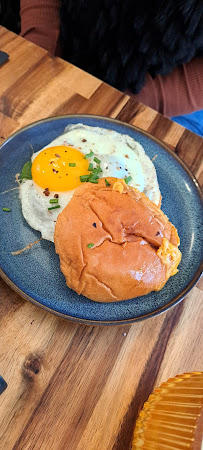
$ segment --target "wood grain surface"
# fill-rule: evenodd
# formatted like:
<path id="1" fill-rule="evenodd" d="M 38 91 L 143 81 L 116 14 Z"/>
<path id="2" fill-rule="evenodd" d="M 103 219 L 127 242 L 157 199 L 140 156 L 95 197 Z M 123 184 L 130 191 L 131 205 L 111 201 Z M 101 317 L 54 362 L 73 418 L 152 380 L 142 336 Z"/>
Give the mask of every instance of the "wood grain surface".
<path id="1" fill-rule="evenodd" d="M 63 320 L 22 299 L 1 279 L 0 284 L 0 373 L 8 383 L 8 387 L 0 397 L 0 450 L 76 450 L 129 450 L 137 415 L 153 389 L 168 378 L 184 372 L 203 371 L 203 334 L 202 330 L 203 308 L 203 280 L 198 283 L 184 300 L 164 314 L 130 326 L 104 327 L 85 326 Z M 10 55 L 8 62 L 0 67 L 0 138 L 1 142 L 16 130 L 34 121 L 51 116 L 75 113 L 89 113 L 112 117 L 136 125 L 164 142 L 182 158 L 202 185 L 203 181 L 203 143 L 201 138 L 145 106 L 59 58 L 54 58 L 44 50 L 0 26 L 0 49 Z"/>

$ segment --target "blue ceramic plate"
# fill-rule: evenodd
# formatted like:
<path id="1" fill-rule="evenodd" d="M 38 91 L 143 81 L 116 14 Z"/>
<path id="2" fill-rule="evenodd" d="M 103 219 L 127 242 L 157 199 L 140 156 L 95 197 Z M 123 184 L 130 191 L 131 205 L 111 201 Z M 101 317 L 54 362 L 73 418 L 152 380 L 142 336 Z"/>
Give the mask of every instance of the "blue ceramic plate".
<path id="1" fill-rule="evenodd" d="M 203 233 L 201 233 L 202 207 L 200 190 L 196 181 L 188 169 L 174 153 L 161 143 L 146 133 L 132 126 L 107 118 L 85 115 L 72 115 L 43 120 L 27 126 L 11 136 L 2 146 L 0 150 L 0 167 L 1 191 L 8 190 L 15 186 L 15 173 L 20 172 L 24 163 L 30 159 L 32 153 L 31 144 L 36 152 L 63 132 L 67 124 L 79 123 L 111 129 L 123 134 L 127 134 L 142 144 L 147 154 L 151 158 L 158 155 L 154 162 L 162 195 L 162 209 L 178 230 L 180 236 L 182 257 L 178 274 L 170 279 L 161 291 L 152 293 L 142 297 L 121 302 L 109 303 L 97 303 L 77 294 L 66 286 L 65 279 L 59 268 L 59 259 L 54 250 L 54 245 L 47 241 L 41 241 L 30 250 L 13 257 L 11 252 L 22 248 L 40 237 L 40 233 L 31 229 L 22 216 L 18 190 L 13 190 L 8 193 L 0 195 L 1 239 L 0 247 L 1 255 L 1 273 L 6 282 L 23 297 L 48 310 L 63 317 L 80 322 L 92 324 L 121 324 L 134 322 L 161 313 L 182 300 L 199 279 L 201 268 L 203 241 Z M 2 212 L 2 207 L 12 208 L 10 213 Z"/>

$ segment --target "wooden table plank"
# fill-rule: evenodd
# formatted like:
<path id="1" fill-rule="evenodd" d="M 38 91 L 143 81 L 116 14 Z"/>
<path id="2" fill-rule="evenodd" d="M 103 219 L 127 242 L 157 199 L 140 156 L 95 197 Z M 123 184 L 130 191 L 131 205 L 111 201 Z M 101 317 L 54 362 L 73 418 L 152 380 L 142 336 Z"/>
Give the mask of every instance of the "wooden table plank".
<path id="1" fill-rule="evenodd" d="M 18 122 L 6 115 L 0 112 L 0 139 L 2 139 L 2 141 L 19 128 L 19 126 Z M 1 99 L 0 101 L 0 106 L 1 104 Z"/>
<path id="2" fill-rule="evenodd" d="M 157 385 L 178 373 L 196 370 L 203 370 L 202 335 L 201 323 L 203 315 L 203 285 L 201 279 L 184 301 L 161 315 L 139 323 L 117 327 L 97 327 L 80 325 L 66 321 L 43 310 L 21 298 L 2 280 L 0 284 L 0 373 L 8 383 L 7 389 L 0 397 L 0 449 L 13 450 L 38 449 L 61 450 L 116 450 L 129 449 L 136 417 L 148 396 Z M 98 114 L 115 118 L 139 127 L 166 143 L 186 162 L 202 185 L 203 179 L 202 139 L 149 108 L 59 58 L 54 58 L 44 50 L 0 27 L 1 49 L 10 53 L 10 60 L 0 68 L 0 136 L 1 142 L 15 131 L 31 122 L 53 115 L 80 113 Z"/>
<path id="3" fill-rule="evenodd" d="M 23 323 L 22 336 L 20 331 L 23 321 L 21 308 L 17 310 L 12 323 L 12 330 L 7 330 L 12 342 L 15 338 L 15 352 L 11 345 L 11 355 L 21 353 L 21 366 L 20 379 L 15 374 L 15 384 L 11 383 L 14 376 L 12 372 L 8 381 L 9 389 L 15 389 L 16 396 L 12 410 L 14 414 L 8 428 L 4 429 L 4 422 L 1 426 L 1 441 L 5 446 L 9 446 L 8 436 L 13 437 L 13 421 L 19 412 L 19 408 L 26 411 L 25 418 L 26 422 L 25 431 L 15 448 L 30 448 L 33 437 L 36 433 L 34 449 L 41 448 L 42 443 L 48 448 L 54 448 L 57 443 L 62 449 L 64 436 L 60 436 L 60 424 L 66 417 L 67 408 L 72 420 L 65 435 L 72 448 L 86 448 L 80 441 L 82 435 L 82 443 L 86 438 L 86 447 L 90 442 L 90 448 L 94 448 L 96 436 L 91 432 L 100 416 L 101 429 L 97 431 L 97 437 L 103 449 L 115 444 L 121 421 L 126 415 L 135 392 L 137 397 L 137 390 L 140 378 L 144 382 L 139 402 L 130 406 L 130 412 L 132 416 L 131 427 L 133 427 L 135 414 L 142 405 L 144 390 L 146 399 L 154 386 L 165 349 L 171 334 L 177 325 L 183 306 L 182 302 L 176 310 L 176 316 L 171 312 L 149 320 L 147 330 L 145 322 L 130 326 L 97 328 L 71 324 L 61 321 L 60 340 L 55 334 L 50 338 L 51 331 L 50 327 L 54 329 L 57 318 L 48 314 L 27 303 L 23 310 L 27 320 L 27 328 Z M 55 357 L 51 367 L 49 362 L 50 352 L 50 341 L 57 345 L 57 348 L 51 348 L 52 352 L 60 357 L 59 362 Z M 153 358 L 156 367 L 146 386 L 146 382 Z M 109 423 L 112 434 L 102 438 L 103 431 Z M 47 434 L 42 418 L 43 416 L 48 427 L 54 431 L 51 435 Z M 13 363 L 8 354 L 8 359 L 5 363 L 5 368 L 11 369 Z M 75 427 L 80 413 L 80 427 L 75 437 Z M 71 342 L 67 338 L 72 326 L 73 335 Z M 106 407 L 109 412 L 105 417 L 103 412 Z M 76 400 L 79 390 L 80 404 Z M 20 427 L 25 424 L 21 416 Z M 16 426 L 15 433 L 19 434 L 20 429 Z M 37 411 L 33 408 L 37 401 Z M 9 411 L 9 407 L 5 404 L 5 410 Z M 5 423 L 8 424 L 8 418 L 5 416 Z M 91 361 L 94 361 L 94 367 L 91 367 Z M 60 369 L 56 368 L 60 361 Z M 13 323 L 17 325 L 13 330 Z M 22 346 L 26 338 L 26 345 Z M 27 406 L 29 397 L 29 411 Z M 49 346 L 45 347 L 48 340 Z M 66 396 L 67 402 L 63 403 Z"/>
<path id="4" fill-rule="evenodd" d="M 184 368 L 184 372 L 190 372 L 192 366 L 197 371 L 202 371 L 203 367 L 202 362 L 202 356 L 199 355 L 199 350 L 203 349 L 203 334 L 202 330 L 203 308 L 202 297 L 199 292 L 199 287 L 194 287 L 192 294 L 192 302 L 189 294 L 183 302 L 183 310 L 179 321 L 176 328 L 174 330 L 165 352 L 156 382 L 156 387 L 169 378 L 172 378 L 179 374 L 183 373 L 183 366 Z M 179 342 L 179 346 L 177 346 L 177 339 Z M 171 364 L 168 364 L 169 360 Z"/>

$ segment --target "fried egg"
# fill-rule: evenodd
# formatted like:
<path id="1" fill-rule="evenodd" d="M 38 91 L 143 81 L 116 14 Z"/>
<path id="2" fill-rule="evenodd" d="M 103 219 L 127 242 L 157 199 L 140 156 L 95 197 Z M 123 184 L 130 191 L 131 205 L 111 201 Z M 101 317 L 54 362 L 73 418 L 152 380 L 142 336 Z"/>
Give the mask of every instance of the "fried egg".
<path id="1" fill-rule="evenodd" d="M 58 215 L 70 201 L 74 192 L 91 173 L 93 168 L 96 172 L 96 176 L 107 178 L 112 177 L 123 179 L 130 185 L 145 193 L 148 198 L 158 205 L 161 197 L 154 165 L 146 154 L 142 146 L 131 137 L 114 131 L 97 127 L 92 127 L 81 124 L 67 125 L 64 133 L 32 156 L 32 180 L 24 180 L 20 187 L 20 194 L 23 216 L 31 227 L 41 232 L 42 237 L 53 242 L 55 226 Z M 93 176 L 92 182 L 98 182 Z"/>

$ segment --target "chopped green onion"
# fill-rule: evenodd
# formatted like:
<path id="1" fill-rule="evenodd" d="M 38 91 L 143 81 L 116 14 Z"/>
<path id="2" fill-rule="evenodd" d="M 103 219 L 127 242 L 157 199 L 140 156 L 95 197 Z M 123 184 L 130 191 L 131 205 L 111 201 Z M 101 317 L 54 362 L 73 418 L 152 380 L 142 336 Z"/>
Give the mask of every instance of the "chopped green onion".
<path id="1" fill-rule="evenodd" d="M 92 179 L 89 180 L 91 183 L 98 184 L 98 180 L 94 179 Z"/>
<path id="2" fill-rule="evenodd" d="M 100 160 L 96 157 L 94 157 L 94 161 L 98 164 L 100 164 L 101 160 Z"/>
<path id="3" fill-rule="evenodd" d="M 4 208 L 6 207 L 2 208 L 3 211 L 10 212 L 12 210 L 9 208 Z"/>
<path id="4" fill-rule="evenodd" d="M 94 247 L 94 243 L 91 243 L 86 246 L 89 248 L 90 248 Z"/>
<path id="5" fill-rule="evenodd" d="M 71 167 L 75 167 L 76 165 L 76 163 L 69 163 L 70 168 Z"/>
<path id="6" fill-rule="evenodd" d="M 88 169 L 88 171 L 93 171 L 93 165 L 94 164 L 90 163 Z"/>
<path id="7" fill-rule="evenodd" d="M 92 157 L 94 154 L 94 153 L 92 150 L 90 153 L 85 155 L 84 158 L 85 159 Z"/>
<path id="8" fill-rule="evenodd" d="M 80 181 L 83 182 L 87 182 L 89 179 L 90 175 L 82 175 L 84 176 L 80 176 Z"/>
<path id="9" fill-rule="evenodd" d="M 128 184 L 132 179 L 132 177 L 130 176 L 125 178 L 124 179 L 125 183 Z"/>
<path id="10" fill-rule="evenodd" d="M 48 210 L 52 210 L 55 209 L 60 208 L 60 205 L 55 205 L 57 206 L 49 207 Z"/>
<path id="11" fill-rule="evenodd" d="M 97 174 L 103 171 L 102 170 L 100 167 L 96 167 L 98 168 L 94 168 L 92 171 L 92 172 Z"/>
<path id="12" fill-rule="evenodd" d="M 57 203 L 58 203 L 58 198 L 54 198 L 56 199 L 50 199 L 49 202 L 50 204 Z"/>
<path id="13" fill-rule="evenodd" d="M 95 179 L 99 179 L 99 175 L 98 177 L 97 173 L 93 173 L 90 177 L 90 180 Z"/>
<path id="14" fill-rule="evenodd" d="M 111 185 L 106 178 L 105 181 L 106 186 L 111 186 Z"/>

